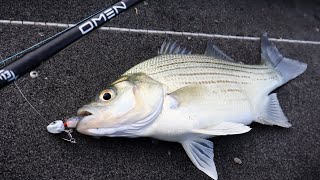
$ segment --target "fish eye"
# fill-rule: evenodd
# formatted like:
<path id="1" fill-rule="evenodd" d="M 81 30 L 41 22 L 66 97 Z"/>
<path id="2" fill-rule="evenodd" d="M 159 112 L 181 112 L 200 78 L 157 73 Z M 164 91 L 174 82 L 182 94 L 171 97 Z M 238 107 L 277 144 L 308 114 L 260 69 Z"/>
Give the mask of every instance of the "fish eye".
<path id="1" fill-rule="evenodd" d="M 104 101 L 108 101 L 113 98 L 115 94 L 113 90 L 109 89 L 108 89 L 106 90 L 105 90 L 100 93 L 100 97 L 99 98 Z"/>
<path id="2" fill-rule="evenodd" d="M 110 100 L 111 98 L 111 94 L 110 93 L 106 93 L 103 95 L 103 99 L 106 100 Z"/>

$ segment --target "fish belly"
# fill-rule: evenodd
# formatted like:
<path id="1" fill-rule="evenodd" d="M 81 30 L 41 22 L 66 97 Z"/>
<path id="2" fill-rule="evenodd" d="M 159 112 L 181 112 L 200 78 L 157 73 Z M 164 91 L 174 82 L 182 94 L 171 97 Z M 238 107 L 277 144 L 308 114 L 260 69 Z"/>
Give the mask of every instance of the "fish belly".
<path id="1" fill-rule="evenodd" d="M 233 122 L 248 125 L 254 120 L 254 118 L 250 101 L 245 94 L 237 91 L 209 91 L 212 86 L 207 86 L 208 90 L 208 93 L 204 94 L 193 94 L 190 99 L 186 98 L 180 99 L 178 98 L 179 104 L 176 108 L 171 106 L 170 102 L 165 102 L 163 109 L 156 121 L 154 122 L 149 130 L 149 136 L 159 139 L 169 141 L 180 141 L 193 135 L 191 130 L 200 129 L 204 129 L 212 127 L 222 122 Z"/>

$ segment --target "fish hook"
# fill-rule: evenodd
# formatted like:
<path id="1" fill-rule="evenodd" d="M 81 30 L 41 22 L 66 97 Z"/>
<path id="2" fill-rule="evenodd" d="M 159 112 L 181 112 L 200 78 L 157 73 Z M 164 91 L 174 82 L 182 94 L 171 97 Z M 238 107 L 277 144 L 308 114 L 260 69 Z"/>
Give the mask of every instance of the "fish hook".
<path id="1" fill-rule="evenodd" d="M 74 131 L 71 129 L 67 129 L 69 130 L 64 130 L 65 134 L 66 132 L 67 134 L 69 138 L 70 139 L 62 138 L 62 139 L 71 143 L 77 143 L 75 137 L 74 139 L 71 133 Z"/>

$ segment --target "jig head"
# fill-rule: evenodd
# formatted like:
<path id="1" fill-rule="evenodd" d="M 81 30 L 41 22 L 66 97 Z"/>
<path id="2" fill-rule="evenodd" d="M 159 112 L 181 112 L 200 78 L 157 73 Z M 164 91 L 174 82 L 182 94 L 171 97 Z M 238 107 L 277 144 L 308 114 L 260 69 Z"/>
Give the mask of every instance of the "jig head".
<path id="1" fill-rule="evenodd" d="M 71 133 L 72 133 L 74 128 L 76 128 L 78 122 L 83 118 L 79 116 L 75 116 L 65 120 L 66 121 L 61 120 L 57 120 L 49 124 L 47 127 L 48 132 L 52 133 L 53 134 L 59 134 L 63 132 L 65 132 L 67 135 L 69 139 L 63 138 L 62 139 L 72 143 L 76 143 L 76 141 L 73 137 Z"/>

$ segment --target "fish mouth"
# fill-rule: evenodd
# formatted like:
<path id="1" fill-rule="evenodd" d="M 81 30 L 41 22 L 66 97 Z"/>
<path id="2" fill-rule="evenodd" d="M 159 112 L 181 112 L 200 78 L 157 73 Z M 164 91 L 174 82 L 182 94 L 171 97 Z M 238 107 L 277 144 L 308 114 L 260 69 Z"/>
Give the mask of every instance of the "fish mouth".
<path id="1" fill-rule="evenodd" d="M 87 116 L 94 115 L 92 113 L 86 110 L 84 110 L 80 109 L 79 111 L 78 109 L 77 115 L 80 116 L 84 117 Z"/>
<path id="2" fill-rule="evenodd" d="M 93 116 L 95 113 L 94 109 L 90 106 L 84 105 L 86 106 L 84 106 L 77 111 L 77 115 L 79 116 L 86 117 Z"/>

